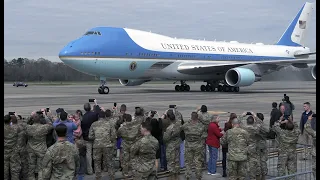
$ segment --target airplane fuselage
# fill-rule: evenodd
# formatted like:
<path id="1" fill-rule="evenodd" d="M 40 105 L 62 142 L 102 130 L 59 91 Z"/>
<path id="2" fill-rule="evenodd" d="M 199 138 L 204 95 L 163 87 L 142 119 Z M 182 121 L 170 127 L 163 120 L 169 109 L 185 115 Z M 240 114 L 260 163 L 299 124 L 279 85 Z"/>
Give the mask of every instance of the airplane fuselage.
<path id="1" fill-rule="evenodd" d="M 197 80 L 220 79 L 213 73 L 198 75 L 190 75 L 179 72 L 178 68 L 179 64 L 186 62 L 195 62 L 200 64 L 208 62 L 217 63 L 251 62 L 257 62 L 265 60 L 277 60 L 294 59 L 295 52 L 302 52 L 306 53 L 310 52 L 309 48 L 303 47 L 298 47 L 274 45 L 253 44 L 249 44 L 234 42 L 220 42 L 199 40 L 179 39 L 169 37 L 149 32 L 124 28 L 102 27 L 97 27 L 88 31 L 87 34 L 74 41 L 70 42 L 59 54 L 61 60 L 69 66 L 81 72 L 100 77 L 104 77 L 118 79 L 145 79 L 149 80 L 158 79 L 164 79 L 173 80 L 180 79 Z"/>

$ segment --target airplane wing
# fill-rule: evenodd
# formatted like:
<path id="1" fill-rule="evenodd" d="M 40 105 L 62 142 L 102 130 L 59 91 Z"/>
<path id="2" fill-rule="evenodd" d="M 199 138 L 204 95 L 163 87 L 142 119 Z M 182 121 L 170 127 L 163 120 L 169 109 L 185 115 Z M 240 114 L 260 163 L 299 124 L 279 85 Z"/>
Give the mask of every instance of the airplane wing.
<path id="1" fill-rule="evenodd" d="M 212 73 L 226 73 L 229 69 L 245 65 L 252 64 L 260 64 L 282 66 L 288 66 L 292 65 L 296 67 L 307 67 L 307 64 L 314 63 L 316 63 L 316 57 L 311 57 L 313 58 L 299 58 L 295 59 L 277 60 L 272 60 L 250 61 L 224 61 L 202 62 L 182 62 L 178 67 L 178 72 L 186 74 L 194 75 L 198 75 Z M 302 54 L 300 55 L 296 55 L 299 56 L 305 56 L 308 54 Z"/>

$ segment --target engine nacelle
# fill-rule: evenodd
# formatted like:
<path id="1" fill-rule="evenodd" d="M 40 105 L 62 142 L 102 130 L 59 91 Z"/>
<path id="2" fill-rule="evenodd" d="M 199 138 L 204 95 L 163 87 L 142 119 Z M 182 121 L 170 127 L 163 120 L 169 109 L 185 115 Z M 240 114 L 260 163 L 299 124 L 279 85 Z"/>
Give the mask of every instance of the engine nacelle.
<path id="1" fill-rule="evenodd" d="M 233 86 L 239 87 L 242 86 L 249 86 L 253 84 L 255 82 L 256 78 L 255 74 L 252 70 L 245 68 L 234 68 L 229 70 L 228 70 L 225 75 L 225 80 L 228 85 Z"/>
<path id="2" fill-rule="evenodd" d="M 316 79 L 316 65 L 314 65 L 311 70 L 312 77 L 315 79 Z"/>
<path id="3" fill-rule="evenodd" d="M 137 86 L 142 84 L 148 81 L 146 80 L 129 80 L 131 79 L 127 80 L 119 79 L 120 84 L 126 86 Z"/>

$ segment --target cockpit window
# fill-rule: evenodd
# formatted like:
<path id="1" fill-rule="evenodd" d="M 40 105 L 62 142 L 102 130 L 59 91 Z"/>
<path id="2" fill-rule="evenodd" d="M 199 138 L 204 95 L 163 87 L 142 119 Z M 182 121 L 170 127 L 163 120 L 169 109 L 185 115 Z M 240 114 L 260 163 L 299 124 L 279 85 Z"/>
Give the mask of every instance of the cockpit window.
<path id="1" fill-rule="evenodd" d="M 88 35 L 100 35 L 102 34 L 98 31 L 89 31 L 84 34 L 85 36 Z"/>

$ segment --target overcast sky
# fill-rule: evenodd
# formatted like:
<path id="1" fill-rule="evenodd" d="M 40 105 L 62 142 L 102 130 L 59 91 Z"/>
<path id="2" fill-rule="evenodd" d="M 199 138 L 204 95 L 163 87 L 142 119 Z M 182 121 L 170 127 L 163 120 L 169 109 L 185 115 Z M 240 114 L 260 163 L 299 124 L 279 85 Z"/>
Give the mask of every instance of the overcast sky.
<path id="1" fill-rule="evenodd" d="M 219 0 L 161 0 L 157 1 L 147 0 L 75 0 L 50 0 L 46 1 L 32 0 L 4 0 L 4 54 L 6 59 L 10 60 L 17 57 L 25 57 L 37 59 L 41 57 L 48 58 L 52 61 L 59 61 L 58 54 L 60 50 L 70 41 L 82 35 L 89 29 L 96 26 L 108 26 L 125 27 L 155 32 L 172 37 L 214 40 L 235 40 L 241 42 L 251 43 L 262 42 L 266 44 L 271 44 L 277 41 L 305 2 L 302 0 L 268 0 Z M 313 51 L 316 46 L 316 12 L 313 11 L 311 24 L 307 41 L 307 44 Z"/>

